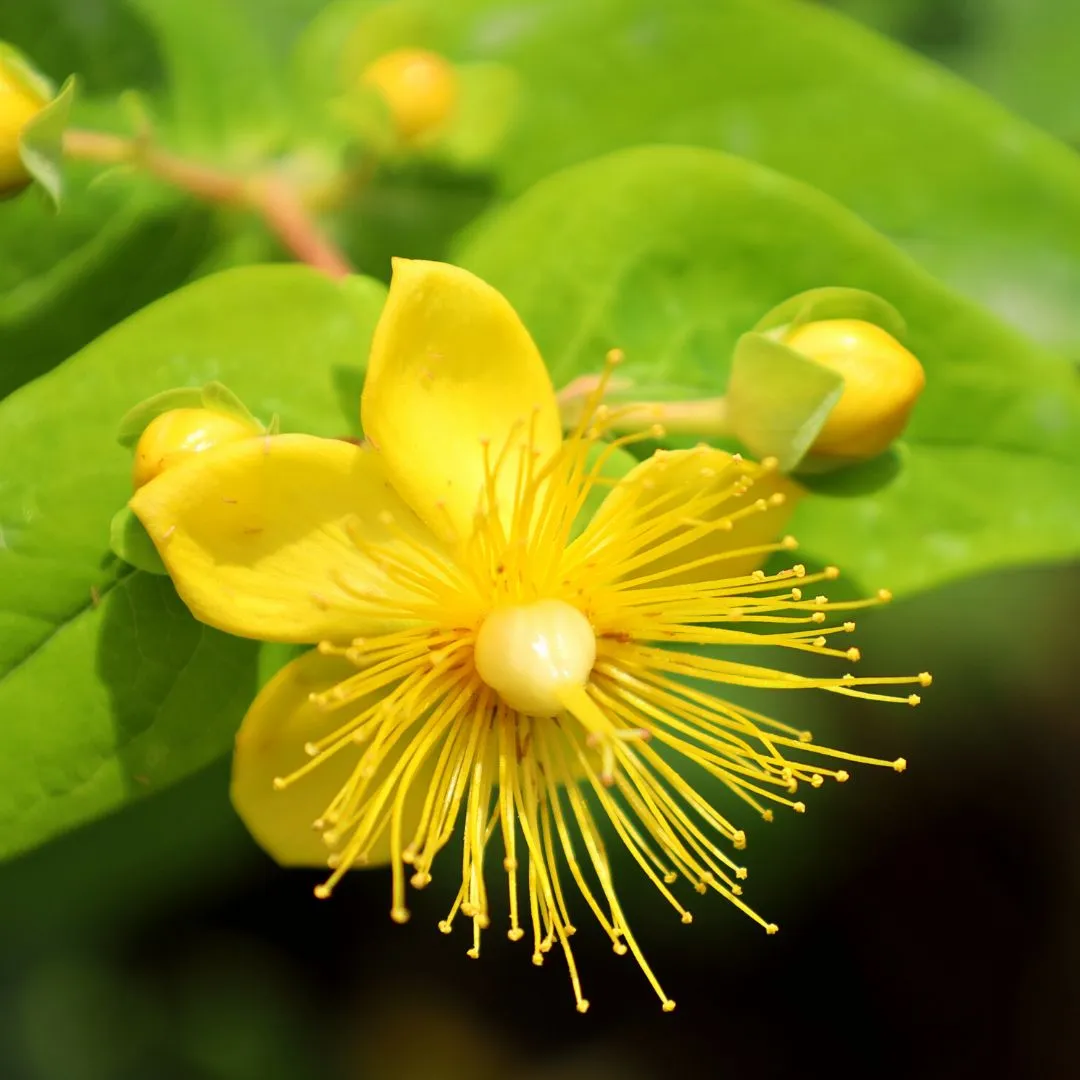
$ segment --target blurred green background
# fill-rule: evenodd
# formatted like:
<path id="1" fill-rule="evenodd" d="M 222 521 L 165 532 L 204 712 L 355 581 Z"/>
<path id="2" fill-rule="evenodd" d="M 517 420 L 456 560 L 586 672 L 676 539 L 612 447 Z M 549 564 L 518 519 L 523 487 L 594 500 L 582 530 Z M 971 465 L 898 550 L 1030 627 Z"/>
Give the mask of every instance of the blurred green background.
<path id="1" fill-rule="evenodd" d="M 640 894 L 625 904 L 678 1009 L 668 1017 L 598 934 L 579 934 L 578 955 L 594 1008 L 577 1017 L 558 962 L 536 971 L 524 950 L 492 934 L 479 964 L 464 958 L 465 941 L 436 932 L 442 899 L 423 896 L 405 928 L 390 923 L 385 874 L 357 874 L 329 905 L 314 903 L 306 875 L 277 871 L 252 844 L 228 807 L 224 765 L 0 868 L 0 1077 L 16 1080 L 214 1080 L 578 1078 L 732 1077 L 1074 1077 L 1080 1057 L 1080 804 L 1072 771 L 1080 746 L 1072 665 L 1077 656 L 1072 627 L 1080 578 L 1077 568 L 1039 568 L 959 583 L 866 617 L 859 640 L 868 663 L 883 671 L 933 670 L 936 684 L 917 713 L 798 701 L 799 723 L 852 748 L 910 760 L 905 776 L 860 772 L 847 787 L 818 792 L 805 816 L 751 832 L 749 897 L 782 928 L 771 940 L 722 904 L 699 905 L 689 930 Z M 841 10 L 946 65 L 1065 142 L 1080 141 L 1080 7 L 1072 0 L 837 0 Z M 112 201 L 107 225 L 88 216 L 88 236 L 111 228 L 124 238 L 86 263 L 122 285 L 82 307 L 83 322 L 23 327 L 4 350 L 33 341 L 44 369 L 117 319 L 203 270 L 219 249 L 221 223 L 197 207 L 138 215 Z M 46 35 L 30 4 L 0 7 L 0 35 L 25 47 L 50 71 L 78 69 L 95 92 L 159 85 L 164 76 L 151 38 L 109 0 L 40 0 L 56 12 Z M 285 46 L 319 5 L 313 0 L 267 0 L 262 9 L 269 31 Z M 469 185 L 450 194 L 462 219 L 485 192 Z M 19 280 L 15 247 L 5 251 L 3 273 Z M 235 242 L 258 258 L 260 243 L 240 231 Z"/>

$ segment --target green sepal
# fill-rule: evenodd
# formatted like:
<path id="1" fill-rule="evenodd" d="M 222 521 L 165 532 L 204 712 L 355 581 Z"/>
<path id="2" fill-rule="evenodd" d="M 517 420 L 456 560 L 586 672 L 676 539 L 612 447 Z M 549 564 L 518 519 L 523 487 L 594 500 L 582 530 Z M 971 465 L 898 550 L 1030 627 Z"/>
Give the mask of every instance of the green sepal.
<path id="1" fill-rule="evenodd" d="M 252 425 L 261 431 L 265 430 L 260 421 L 253 415 L 240 398 L 220 382 L 214 381 L 203 385 L 202 390 L 202 407 L 212 411 L 231 415 Z"/>
<path id="2" fill-rule="evenodd" d="M 128 507 L 124 507 L 112 517 L 110 528 L 110 546 L 112 551 L 124 561 L 140 570 L 157 575 L 167 575 L 168 572 L 149 535 L 140 521 Z"/>
<path id="3" fill-rule="evenodd" d="M 203 408 L 213 411 L 233 415 L 250 423 L 261 430 L 266 430 L 235 394 L 220 382 L 211 382 L 202 387 L 186 387 L 167 390 L 148 398 L 131 408 L 120 421 L 117 436 L 119 444 L 128 448 L 134 448 L 145 429 L 156 417 L 172 410 L 186 408 Z"/>
<path id="4" fill-rule="evenodd" d="M 759 333 L 752 332 L 743 335 L 736 344 L 727 394 L 731 430 L 753 457 L 760 459 L 775 456 L 782 472 L 789 473 L 795 470 L 807 453 L 843 392 L 844 381 L 841 375 L 810 360 L 801 354 Z"/>
<path id="5" fill-rule="evenodd" d="M 68 124 L 76 87 L 76 78 L 70 75 L 59 91 L 22 129 L 18 143 L 20 159 L 27 171 L 45 191 L 55 208 L 59 208 L 63 185 L 63 136 Z"/>
<path id="6" fill-rule="evenodd" d="M 802 292 L 786 300 L 769 311 L 754 327 L 755 333 L 779 336 L 775 331 L 782 331 L 786 334 L 810 322 L 839 319 L 857 319 L 877 325 L 897 339 L 902 339 L 906 334 L 906 324 L 897 309 L 879 296 L 869 291 L 844 287 L 821 287 Z"/>

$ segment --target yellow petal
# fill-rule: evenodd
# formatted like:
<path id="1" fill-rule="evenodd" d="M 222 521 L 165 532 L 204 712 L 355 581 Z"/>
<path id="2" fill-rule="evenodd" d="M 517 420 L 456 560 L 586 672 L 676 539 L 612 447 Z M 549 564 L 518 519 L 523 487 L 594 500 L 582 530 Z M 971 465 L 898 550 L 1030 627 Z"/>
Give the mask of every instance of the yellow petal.
<path id="1" fill-rule="evenodd" d="M 203 452 L 177 468 L 168 470 L 138 490 L 129 503 L 151 536 L 184 602 L 198 619 L 233 634 L 270 641 L 313 643 L 376 633 L 409 621 L 409 604 L 417 599 L 400 584 L 390 579 L 357 544 L 401 552 L 419 545 L 430 551 L 439 544 L 388 484 L 379 455 L 346 442 L 297 434 L 245 440 Z"/>
<path id="2" fill-rule="evenodd" d="M 484 481 L 483 441 L 489 441 L 492 462 L 512 443 L 498 476 L 499 505 L 511 508 L 518 463 L 517 445 L 528 441 L 531 428 L 533 449 L 544 459 L 560 445 L 561 431 L 555 394 L 539 352 L 514 310 L 501 294 L 465 270 L 441 263 L 396 259 L 389 295 L 374 336 L 362 402 L 362 427 L 384 457 L 388 476 L 402 496 L 440 537 L 469 536 Z"/>
<path id="3" fill-rule="evenodd" d="M 370 697 L 331 710 L 311 702 L 310 695 L 322 693 L 356 672 L 356 667 L 345 660 L 312 650 L 285 666 L 261 691 L 245 717 L 236 738 L 232 772 L 231 796 L 234 807 L 257 843 L 282 866 L 326 867 L 330 850 L 313 826 L 349 778 L 360 757 L 361 748 L 351 745 L 319 762 L 304 775 L 277 790 L 273 781 L 286 778 L 312 761 L 304 746 L 331 735 L 372 702 Z M 427 790 L 423 768 L 406 801 L 404 817 L 405 836 L 410 837 L 418 822 Z M 368 865 L 387 862 L 389 855 L 388 829 L 369 852 Z M 394 762 L 389 757 L 375 776 L 386 773 Z"/>
<path id="4" fill-rule="evenodd" d="M 637 526 L 661 522 L 661 514 L 671 517 L 671 533 L 650 540 L 650 548 L 700 522 L 709 522 L 735 514 L 729 531 L 714 530 L 646 563 L 638 563 L 629 576 L 652 574 L 693 563 L 700 564 L 665 576 L 665 586 L 743 576 L 762 565 L 771 552 L 751 550 L 779 543 L 803 488 L 776 470 L 742 460 L 722 450 L 702 447 L 683 451 L 661 451 L 632 469 L 604 500 L 590 524 L 575 543 L 590 547 L 598 546 L 602 536 L 627 537 Z M 703 511 L 690 510 L 692 497 L 721 493 L 742 477 L 753 481 L 747 492 L 724 500 Z M 641 553 L 621 543 L 620 557 L 632 558 Z M 759 509 L 761 500 L 767 501 L 766 509 Z M 737 554 L 715 559 L 728 552 Z"/>

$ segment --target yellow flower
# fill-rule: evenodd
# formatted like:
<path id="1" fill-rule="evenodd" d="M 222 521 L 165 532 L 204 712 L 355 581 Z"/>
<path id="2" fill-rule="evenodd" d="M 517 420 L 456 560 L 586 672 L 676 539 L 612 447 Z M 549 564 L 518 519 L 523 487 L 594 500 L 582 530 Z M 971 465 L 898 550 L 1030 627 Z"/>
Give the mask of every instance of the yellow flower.
<path id="1" fill-rule="evenodd" d="M 472 922 L 474 958 L 489 922 L 493 848 L 499 846 L 512 941 L 531 931 L 536 964 L 556 944 L 564 954 L 579 1011 L 587 1009 L 570 945 L 577 907 L 589 907 L 618 953 L 631 952 L 667 1010 L 675 1006 L 653 974 L 624 915 L 606 845 L 609 830 L 685 922 L 692 919 L 673 887 L 681 877 L 700 893 L 716 891 L 768 930 L 776 930 L 741 900 L 743 830 L 695 789 L 689 775 L 706 773 L 767 820 L 774 805 L 802 812 L 796 789 L 844 779 L 850 761 L 905 767 L 819 747 L 804 733 L 710 693 L 723 685 L 823 691 L 916 704 L 917 698 L 864 689 L 869 684 L 929 683 L 929 678 L 805 677 L 712 655 L 707 646 L 776 646 L 854 661 L 858 651 L 828 644 L 854 624 L 827 625 L 830 613 L 863 605 L 829 602 L 810 587 L 837 575 L 794 566 L 770 575 L 757 568 L 770 553 L 790 551 L 795 542 L 777 537 L 797 488 L 774 470 L 710 448 L 656 453 L 615 483 L 603 471 L 617 447 L 657 436 L 657 431 L 605 441 L 616 414 L 601 403 L 602 380 L 575 429 L 563 438 L 555 396 L 538 351 L 506 299 L 477 278 L 449 265 L 397 260 L 389 298 L 374 337 L 362 404 L 366 446 L 294 434 L 246 440 L 208 450 L 144 485 L 131 501 L 195 616 L 235 635 L 317 645 L 274 677 L 253 704 L 237 737 L 232 800 L 254 836 L 282 865 L 327 865 L 321 898 L 353 867 L 390 863 L 393 920 L 408 919 L 406 890 L 429 883 L 438 853 L 455 837 L 461 840 L 461 888 L 441 928 L 448 933 L 459 914 Z M 611 486 L 591 521 L 579 523 L 594 487 Z"/>

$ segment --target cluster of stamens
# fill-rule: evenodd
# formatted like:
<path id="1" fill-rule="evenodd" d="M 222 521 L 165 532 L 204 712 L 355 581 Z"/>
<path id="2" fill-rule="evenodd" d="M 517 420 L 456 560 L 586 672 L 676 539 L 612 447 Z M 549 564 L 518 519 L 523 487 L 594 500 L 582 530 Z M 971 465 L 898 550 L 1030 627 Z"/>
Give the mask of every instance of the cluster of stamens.
<path id="1" fill-rule="evenodd" d="M 613 354 L 560 449 L 544 460 L 535 449 L 535 420 L 524 419 L 499 448 L 484 444 L 485 480 L 471 533 L 446 548 L 422 543 L 387 516 L 385 545 L 352 539 L 397 587 L 391 597 L 337 578 L 356 601 L 399 621 L 402 628 L 380 637 L 319 646 L 355 666 L 354 674 L 315 700 L 348 717 L 331 735 L 306 747 L 310 759 L 276 785 L 296 784 L 335 754 L 353 754 L 356 766 L 315 824 L 328 845 L 330 874 L 315 892 L 325 898 L 349 869 L 364 865 L 387 843 L 393 880 L 392 918 L 406 921 L 406 878 L 417 889 L 430 883 L 435 858 L 455 834 L 463 837 L 460 888 L 440 929 L 449 934 L 459 915 L 472 922 L 471 956 L 477 956 L 492 915 L 485 866 L 496 833 L 500 834 L 511 941 L 531 930 L 535 964 L 557 945 L 565 957 L 579 1011 L 587 1008 L 570 944 L 575 931 L 565 890 L 571 881 L 619 954 L 632 953 L 667 1011 L 674 1006 L 650 968 L 625 918 L 604 836 L 611 833 L 685 924 L 692 918 L 671 887 L 684 878 L 697 893 L 717 892 L 772 934 L 777 929 L 741 900 L 746 869 L 728 853 L 746 847 L 746 834 L 699 792 L 687 774 L 707 775 L 767 821 L 777 806 L 802 813 L 799 786 L 846 780 L 852 763 L 906 767 L 816 745 L 808 733 L 701 690 L 703 685 L 818 690 L 871 700 L 918 704 L 918 695 L 895 695 L 882 687 L 930 683 L 930 677 L 807 677 L 727 659 L 734 647 L 772 646 L 855 662 L 860 652 L 831 644 L 856 628 L 850 620 L 826 626 L 832 615 L 888 601 L 886 591 L 868 600 L 834 603 L 808 589 L 838 576 L 833 566 L 814 573 L 799 564 L 773 572 L 739 567 L 796 548 L 792 538 L 738 545 L 739 528 L 783 503 L 782 491 L 768 493 L 775 463 L 755 466 L 705 448 L 687 453 L 659 453 L 649 469 L 612 482 L 603 471 L 617 449 L 664 435 L 661 428 L 611 439 L 621 415 L 601 399 L 619 355 Z M 615 488 L 590 524 L 579 521 L 591 490 L 600 484 Z"/>

